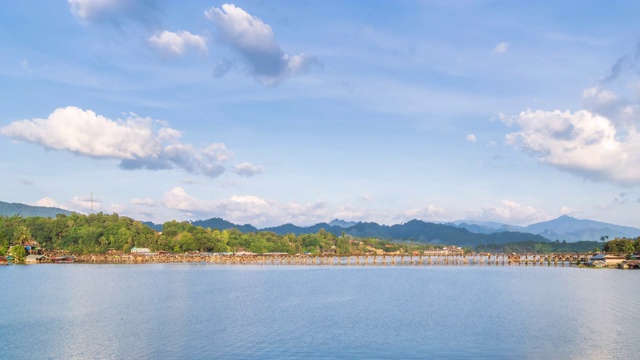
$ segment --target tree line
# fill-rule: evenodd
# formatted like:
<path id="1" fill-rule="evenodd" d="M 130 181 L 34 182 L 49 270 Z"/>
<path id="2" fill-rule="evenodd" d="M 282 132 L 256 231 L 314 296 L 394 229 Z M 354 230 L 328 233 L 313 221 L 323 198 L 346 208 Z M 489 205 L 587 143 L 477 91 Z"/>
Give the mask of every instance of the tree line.
<path id="1" fill-rule="evenodd" d="M 148 248 L 154 251 L 183 252 L 216 252 L 220 253 L 245 251 L 262 254 L 274 252 L 292 254 L 308 254 L 319 255 L 329 253 L 340 255 L 399 252 L 404 253 L 442 248 L 444 245 L 390 241 L 371 238 L 357 238 L 347 234 L 336 235 L 322 229 L 315 233 L 298 235 L 292 234 L 279 235 L 269 231 L 243 232 L 236 229 L 214 229 L 195 226 L 189 222 L 171 221 L 164 223 L 160 233 L 136 220 L 116 214 L 99 213 L 87 215 L 74 213 L 69 215 L 60 214 L 54 218 L 13 216 L 9 217 L 0 217 L 0 255 L 5 255 L 11 245 L 24 244 L 31 240 L 37 241 L 39 247 L 45 250 L 63 250 L 74 254 L 91 253 L 105 253 L 110 250 L 129 252 L 132 247 Z M 602 243 L 585 241 L 573 243 L 561 242 L 539 242 L 529 241 L 500 244 L 477 245 L 474 251 L 483 252 L 524 253 L 553 253 L 592 252 L 599 251 L 602 244 L 605 252 L 616 252 L 628 254 L 640 252 L 640 237 L 635 239 L 615 239 Z"/>
<path id="2" fill-rule="evenodd" d="M 0 217 L 0 255 L 5 254 L 10 246 L 17 244 L 24 244 L 29 240 L 35 240 L 43 250 L 62 250 L 77 254 L 88 253 L 105 253 L 110 250 L 129 252 L 133 247 L 150 249 L 154 251 L 183 252 L 233 252 L 246 251 L 261 254 L 275 252 L 294 254 L 308 253 L 316 255 L 326 253 L 333 253 L 343 255 L 379 252 L 410 252 L 438 248 L 443 246 L 428 244 L 400 243 L 370 238 L 356 238 L 343 234 L 338 236 L 321 229 L 316 233 L 295 235 L 291 234 L 281 235 L 271 232 L 255 232 L 243 233 L 236 229 L 214 229 L 195 226 L 189 222 L 170 221 L 163 224 L 161 233 L 159 233 L 138 221 L 120 215 L 99 213 L 87 215 L 74 213 L 70 215 L 59 214 L 55 218 L 33 217 Z"/>

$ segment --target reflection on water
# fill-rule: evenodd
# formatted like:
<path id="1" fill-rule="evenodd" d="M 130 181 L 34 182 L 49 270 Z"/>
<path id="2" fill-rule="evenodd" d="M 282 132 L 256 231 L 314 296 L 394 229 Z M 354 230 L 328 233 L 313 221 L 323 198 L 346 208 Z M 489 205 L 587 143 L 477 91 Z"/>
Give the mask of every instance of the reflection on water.
<path id="1" fill-rule="evenodd" d="M 0 347 L 3 358 L 136 358 L 141 359 L 174 358 L 206 359 L 361 358 L 379 359 L 412 358 L 578 358 L 582 359 L 633 358 L 639 339 L 637 325 L 640 321 L 640 298 L 632 295 L 640 277 L 640 272 L 552 267 L 401 267 L 343 267 L 171 265 L 51 265 L 0 267 Z"/>

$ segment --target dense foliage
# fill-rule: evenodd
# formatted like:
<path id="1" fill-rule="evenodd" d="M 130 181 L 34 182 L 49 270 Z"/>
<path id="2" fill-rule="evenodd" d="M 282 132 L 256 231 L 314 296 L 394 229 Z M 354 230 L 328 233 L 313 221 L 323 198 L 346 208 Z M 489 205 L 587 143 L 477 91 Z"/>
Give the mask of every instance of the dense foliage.
<path id="1" fill-rule="evenodd" d="M 628 255 L 635 253 L 640 253 L 640 237 L 634 239 L 629 239 L 625 238 L 619 239 L 614 239 L 609 241 L 604 244 L 604 252 L 610 252 L 623 253 Z"/>
<path id="2" fill-rule="evenodd" d="M 161 234 L 138 221 L 115 214 L 110 215 L 101 213 L 88 215 L 73 214 L 69 215 L 59 215 L 54 219 L 37 217 L 24 218 L 16 216 L 10 217 L 0 217 L 0 251 L 5 252 L 11 244 L 24 244 L 26 240 L 33 239 L 45 250 L 64 250 L 74 253 L 104 253 L 110 250 L 128 251 L 134 247 L 150 248 L 155 251 L 187 252 L 192 251 L 215 252 L 230 252 L 247 251 L 257 253 L 279 252 L 293 254 L 303 253 L 320 254 L 326 253 L 347 254 L 382 252 L 409 252 L 436 248 L 429 244 L 397 243 L 373 239 L 357 239 L 344 234 L 338 236 L 321 229 L 317 233 L 296 235 L 292 234 L 280 235 L 270 232 L 254 232 L 244 233 L 236 229 L 220 230 L 195 226 L 191 223 L 172 221 L 164 223 Z"/>

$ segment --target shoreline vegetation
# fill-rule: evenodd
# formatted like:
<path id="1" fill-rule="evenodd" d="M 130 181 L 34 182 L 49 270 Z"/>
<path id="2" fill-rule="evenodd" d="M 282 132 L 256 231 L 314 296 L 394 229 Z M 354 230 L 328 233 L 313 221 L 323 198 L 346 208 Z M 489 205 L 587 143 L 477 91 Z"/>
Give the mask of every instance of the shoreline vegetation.
<path id="1" fill-rule="evenodd" d="M 162 232 L 158 232 L 140 222 L 124 216 L 100 213 L 85 215 L 74 213 L 70 215 L 59 214 L 54 218 L 12 216 L 0 218 L 0 256 L 12 255 L 17 263 L 23 262 L 28 254 L 48 254 L 48 259 L 61 255 L 75 255 L 77 262 L 96 263 L 149 262 L 215 262 L 242 263 L 312 263 L 302 259 L 316 259 L 316 263 L 327 263 L 330 258 L 335 263 L 347 262 L 346 258 L 354 258 L 348 263 L 383 263 L 382 258 L 387 258 L 389 263 L 400 261 L 431 263 L 441 262 L 464 263 L 474 263 L 476 254 L 524 254 L 522 260 L 527 263 L 554 262 L 552 255 L 565 254 L 591 254 L 600 250 L 630 254 L 640 251 L 640 239 L 615 239 L 605 242 L 588 241 L 571 243 L 557 241 L 541 243 L 531 241 L 500 244 L 479 244 L 474 248 L 407 241 L 396 241 L 371 238 L 359 238 L 344 234 L 337 236 L 321 228 L 316 234 L 284 235 L 263 231 L 244 233 L 236 229 L 214 229 L 195 226 L 189 222 L 170 221 L 163 224 Z M 137 249 L 145 249 L 146 255 L 135 253 Z M 430 256 L 438 256 L 437 261 Z M 516 263 L 515 259 L 506 262 Z"/>

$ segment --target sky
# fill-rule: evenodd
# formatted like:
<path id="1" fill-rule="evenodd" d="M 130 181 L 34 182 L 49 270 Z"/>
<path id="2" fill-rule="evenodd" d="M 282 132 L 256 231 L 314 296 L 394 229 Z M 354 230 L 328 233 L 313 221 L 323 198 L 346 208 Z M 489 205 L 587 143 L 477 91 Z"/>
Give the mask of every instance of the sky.
<path id="1" fill-rule="evenodd" d="M 638 1 L 411 1 L 220 1 L 116 0 L 0 1 L 0 201 L 52 206 L 85 213 L 102 211 L 157 222 L 222 218 L 237 223 L 264 227 L 290 223 L 308 225 L 336 219 L 394 224 L 416 219 L 435 222 L 474 220 L 526 225 L 567 215 L 640 228 L 640 33 Z"/>

